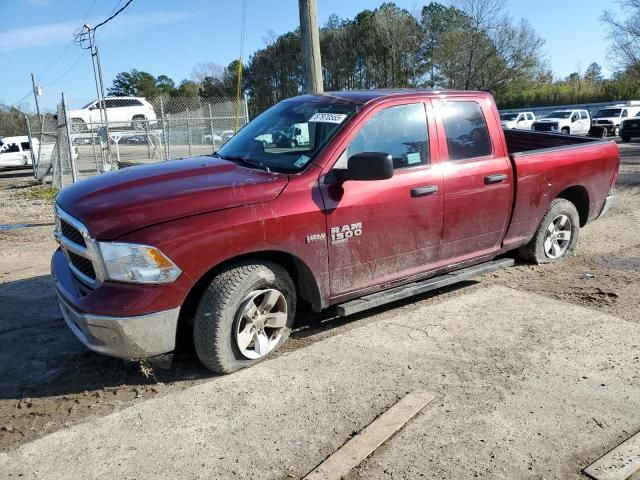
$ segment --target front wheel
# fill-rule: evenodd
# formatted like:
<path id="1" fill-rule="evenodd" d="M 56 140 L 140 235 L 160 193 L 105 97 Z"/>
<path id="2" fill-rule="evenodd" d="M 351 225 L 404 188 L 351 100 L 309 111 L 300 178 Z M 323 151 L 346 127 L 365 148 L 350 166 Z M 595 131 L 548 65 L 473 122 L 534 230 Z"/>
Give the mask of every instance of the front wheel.
<path id="1" fill-rule="evenodd" d="M 570 133 L 570 131 L 568 127 L 565 127 L 561 129 L 561 133 L 565 135 L 569 135 Z"/>
<path id="2" fill-rule="evenodd" d="M 622 136 L 621 139 L 624 142 L 629 142 L 631 138 L 632 137 L 626 136 Z"/>
<path id="3" fill-rule="evenodd" d="M 555 199 L 550 206 L 534 236 L 528 244 L 519 249 L 520 256 L 525 260 L 539 264 L 559 261 L 572 254 L 578 241 L 579 231 L 579 215 L 573 203 L 565 199 Z"/>
<path id="4" fill-rule="evenodd" d="M 292 279 L 285 269 L 274 263 L 266 261 L 246 261 L 232 264 L 216 275 L 202 296 L 195 314 L 193 333 L 196 352 L 201 362 L 211 371 L 222 374 L 229 373 L 256 363 L 280 347 L 288 338 L 293 324 L 296 304 L 295 288 Z"/>

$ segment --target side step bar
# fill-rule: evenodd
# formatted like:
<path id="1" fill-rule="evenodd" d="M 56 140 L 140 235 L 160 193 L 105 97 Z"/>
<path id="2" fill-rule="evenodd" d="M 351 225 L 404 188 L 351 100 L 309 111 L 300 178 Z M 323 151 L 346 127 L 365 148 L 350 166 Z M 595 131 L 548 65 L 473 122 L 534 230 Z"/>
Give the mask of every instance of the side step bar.
<path id="1" fill-rule="evenodd" d="M 378 292 L 337 305 L 336 308 L 338 316 L 346 316 L 392 302 L 409 297 L 451 285 L 471 278 L 479 275 L 491 272 L 514 265 L 514 260 L 510 258 L 495 260 L 468 267 L 439 276 L 430 278 L 425 280 Z"/>

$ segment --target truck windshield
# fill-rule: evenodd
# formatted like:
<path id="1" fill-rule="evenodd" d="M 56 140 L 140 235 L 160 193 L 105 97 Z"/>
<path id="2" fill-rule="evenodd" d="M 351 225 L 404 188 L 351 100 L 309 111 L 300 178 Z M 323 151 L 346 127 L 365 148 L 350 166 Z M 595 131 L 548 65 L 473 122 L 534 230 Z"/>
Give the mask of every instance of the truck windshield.
<path id="1" fill-rule="evenodd" d="M 604 109 L 600 110 L 596 113 L 595 117 L 619 117 L 623 109 L 619 109 L 615 108 L 617 109 Z"/>
<path id="2" fill-rule="evenodd" d="M 357 110 L 360 104 L 338 98 L 325 96 L 318 96 L 284 101 L 272 107 L 249 123 L 227 142 L 216 154 L 222 158 L 246 165 L 287 173 L 295 173 L 304 169 Z"/>
<path id="3" fill-rule="evenodd" d="M 566 119 L 570 117 L 572 112 L 570 111 L 555 111 L 553 112 L 547 116 L 547 118 L 551 118 Z"/>
<path id="4" fill-rule="evenodd" d="M 518 115 L 518 113 L 502 113 L 504 114 L 500 114 L 500 119 L 503 121 L 512 121 L 516 119 Z"/>

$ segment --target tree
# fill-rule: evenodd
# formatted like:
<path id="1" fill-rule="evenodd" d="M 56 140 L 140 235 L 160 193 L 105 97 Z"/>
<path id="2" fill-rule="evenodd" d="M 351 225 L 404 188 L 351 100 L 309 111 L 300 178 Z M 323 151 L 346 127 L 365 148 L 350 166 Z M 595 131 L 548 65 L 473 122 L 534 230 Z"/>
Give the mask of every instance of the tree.
<path id="1" fill-rule="evenodd" d="M 239 60 L 234 60 L 223 70 L 222 74 L 215 76 L 205 76 L 199 88 L 199 94 L 204 97 L 209 98 L 231 98 L 236 97 L 237 93 L 238 69 Z"/>
<path id="2" fill-rule="evenodd" d="M 109 95 L 116 96 L 135 96 L 144 97 L 150 99 L 157 97 L 161 93 L 157 85 L 157 81 L 155 77 L 148 73 L 134 69 L 129 72 L 121 72 L 117 74 L 111 86 L 108 90 Z M 168 80 L 167 76 L 161 76 Z"/>
<path id="3" fill-rule="evenodd" d="M 202 84 L 206 77 L 218 78 L 222 76 L 224 69 L 221 65 L 213 62 L 206 62 L 204 63 L 199 63 L 194 66 L 191 73 L 191 78 L 195 83 Z"/>
<path id="4" fill-rule="evenodd" d="M 640 0 L 619 0 L 618 3 L 624 11 L 628 13 L 627 18 L 621 19 L 617 17 L 610 11 L 605 12 L 602 17 L 603 22 L 609 27 L 609 37 L 611 44 L 611 55 L 618 68 L 637 80 L 640 80 Z"/>
<path id="5" fill-rule="evenodd" d="M 167 95 L 171 94 L 175 89 L 175 83 L 172 79 L 165 75 L 161 75 L 156 78 L 156 86 L 160 94 Z"/>

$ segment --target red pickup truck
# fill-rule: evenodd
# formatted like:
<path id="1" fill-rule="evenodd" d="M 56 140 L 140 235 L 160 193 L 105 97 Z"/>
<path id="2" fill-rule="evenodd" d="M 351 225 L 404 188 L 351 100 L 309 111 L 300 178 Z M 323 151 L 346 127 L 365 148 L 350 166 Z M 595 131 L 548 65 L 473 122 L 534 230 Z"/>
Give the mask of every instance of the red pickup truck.
<path id="1" fill-rule="evenodd" d="M 62 190 L 56 198 L 56 237 L 61 247 L 53 254 L 52 271 L 64 318 L 75 335 L 93 351 L 119 357 L 142 358 L 173 351 L 178 330 L 192 332 L 197 356 L 212 371 L 227 373 L 252 364 L 277 349 L 289 337 L 297 305 L 304 301 L 318 311 L 334 305 L 338 314 L 346 315 L 512 264 L 513 258 L 497 257 L 516 248 L 524 259 L 538 263 L 558 261 L 574 252 L 580 228 L 606 212 L 618 171 L 619 155 L 617 144 L 596 139 L 503 129 L 492 97 L 484 92 L 395 90 L 391 91 L 354 91 L 302 96 L 282 101 L 252 121 L 212 155 L 120 170 L 79 182 Z M 275 139 L 293 130 L 298 140 L 285 145 Z"/>

